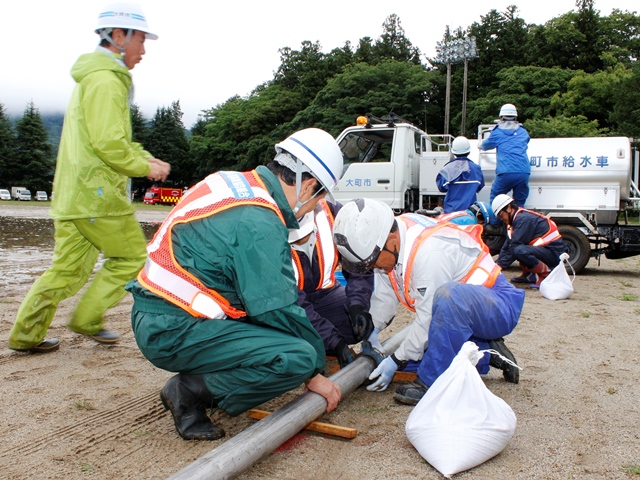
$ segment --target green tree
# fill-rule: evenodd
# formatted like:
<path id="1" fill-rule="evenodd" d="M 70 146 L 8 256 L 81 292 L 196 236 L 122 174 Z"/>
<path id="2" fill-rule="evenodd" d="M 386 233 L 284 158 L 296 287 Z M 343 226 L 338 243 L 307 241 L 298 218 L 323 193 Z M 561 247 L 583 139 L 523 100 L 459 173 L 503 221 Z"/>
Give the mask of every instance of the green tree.
<path id="1" fill-rule="evenodd" d="M 515 5 L 511 5 L 502 13 L 492 9 L 487 15 L 481 17 L 481 23 L 474 22 L 467 30 L 467 36 L 475 36 L 478 53 L 478 58 L 472 61 L 468 73 L 469 99 L 478 98 L 497 85 L 496 74 L 504 68 L 527 65 L 527 41 L 529 28 L 523 19 L 518 16 L 518 10 Z M 452 79 L 452 91 L 462 92 L 463 67 L 455 68 L 455 73 Z"/>
<path id="2" fill-rule="evenodd" d="M 637 62 L 640 57 L 640 17 L 635 13 L 623 12 L 615 8 L 608 17 L 601 18 L 600 27 L 601 34 L 600 41 L 604 46 L 604 51 L 601 55 L 604 64 L 608 66 L 614 65 L 617 63 L 623 63 L 629 65 Z"/>
<path id="3" fill-rule="evenodd" d="M 610 112 L 613 111 L 618 98 L 615 93 L 620 87 L 622 81 L 632 76 L 632 72 L 621 63 L 612 68 L 590 74 L 583 72 L 578 72 L 568 83 L 566 92 L 562 93 L 558 92 L 554 96 L 551 103 L 552 108 L 560 114 L 566 117 L 582 116 L 591 120 L 597 120 L 599 125 L 606 128 L 610 126 Z"/>
<path id="4" fill-rule="evenodd" d="M 381 117 L 385 117 L 392 112 L 416 124 L 422 124 L 425 117 L 425 107 L 429 107 L 425 92 L 438 73 L 427 71 L 423 66 L 401 61 L 388 61 L 375 65 L 357 64 L 347 67 L 343 73 L 331 79 L 308 108 L 298 114 L 291 123 L 289 130 L 294 131 L 300 128 L 315 126 L 326 130 L 335 136 L 348 125 L 353 125 L 357 116 L 369 113 Z M 436 107 L 426 112 L 427 122 L 435 122 L 441 112 Z"/>
<path id="5" fill-rule="evenodd" d="M 391 14 L 385 21 L 382 26 L 384 31 L 373 47 L 373 53 L 378 62 L 391 60 L 395 61 L 412 63 L 416 65 L 421 64 L 419 49 L 413 46 L 406 36 L 399 17 L 395 14 Z"/>
<path id="6" fill-rule="evenodd" d="M 636 61 L 631 67 L 631 75 L 622 79 L 617 87 L 613 92 L 615 102 L 610 117 L 610 122 L 615 133 L 638 139 L 640 136 L 640 64 Z"/>
<path id="7" fill-rule="evenodd" d="M 132 140 L 141 144 L 144 146 L 148 135 L 149 135 L 149 130 L 148 121 L 144 117 L 138 105 L 134 103 L 132 104 L 130 109 L 131 113 L 132 131 Z"/>
<path id="8" fill-rule="evenodd" d="M 577 116 L 569 117 L 560 116 L 556 117 L 548 117 L 541 119 L 532 119 L 525 121 L 523 125 L 527 130 L 532 138 L 549 138 L 572 137 L 590 137 L 606 135 L 609 129 L 599 129 L 597 120 L 591 121 L 581 115 Z"/>
<path id="9" fill-rule="evenodd" d="M 0 184 L 1 188 L 10 188 L 14 184 L 14 179 L 18 176 L 19 168 L 16 160 L 15 147 L 15 131 L 12 123 L 5 109 L 4 104 L 0 103 Z"/>
<path id="10" fill-rule="evenodd" d="M 172 103 L 170 107 L 164 107 L 158 108 L 154 117 L 150 123 L 149 133 L 145 141 L 145 147 L 153 156 L 171 164 L 171 171 L 170 178 L 174 185 L 182 187 L 191 185 L 194 179 L 193 174 L 194 167 L 189 157 L 189 145 L 182 119 L 182 113 L 179 101 Z"/>
<path id="11" fill-rule="evenodd" d="M 13 181 L 34 191 L 43 190 L 50 192 L 51 188 L 54 170 L 53 149 L 39 111 L 31 101 L 26 108 L 21 119 L 16 124 L 16 163 L 19 167 L 18 175 Z"/>
<path id="12" fill-rule="evenodd" d="M 588 73 L 592 73 L 604 67 L 603 54 L 607 46 L 602 34 L 602 20 L 594 6 L 594 0 L 576 0 L 577 11 L 569 12 L 552 19 L 542 26 L 532 27 L 527 48 L 529 64 L 547 67 L 558 67 L 584 71 Z"/>
<path id="13" fill-rule="evenodd" d="M 541 120 L 554 113 L 552 106 L 552 98 L 559 92 L 566 92 L 570 81 L 577 73 L 568 69 L 515 66 L 501 70 L 496 76 L 499 82 L 496 88 L 488 92 L 485 96 L 469 102 L 467 117 L 469 125 L 476 126 L 482 124 L 492 123 L 497 117 L 501 106 L 506 103 L 512 103 L 517 106 L 520 122 L 531 119 Z"/>

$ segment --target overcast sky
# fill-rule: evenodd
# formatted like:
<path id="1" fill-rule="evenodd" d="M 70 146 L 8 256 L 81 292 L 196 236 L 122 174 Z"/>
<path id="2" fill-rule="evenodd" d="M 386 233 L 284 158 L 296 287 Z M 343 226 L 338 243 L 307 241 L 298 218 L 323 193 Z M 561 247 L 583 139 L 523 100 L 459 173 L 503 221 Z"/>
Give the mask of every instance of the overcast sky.
<path id="1" fill-rule="evenodd" d="M 377 40 L 382 32 L 382 24 L 390 14 L 398 14 L 407 38 L 428 57 L 434 57 L 436 42 L 440 41 L 448 24 L 452 31 L 460 27 L 465 29 L 493 9 L 503 12 L 511 3 L 519 6 L 519 16 L 529 23 L 541 24 L 575 8 L 575 0 L 496 0 L 482 1 L 460 0 L 395 0 L 323 0 L 312 2 L 297 0 L 246 1 L 236 0 L 139 0 L 152 31 L 160 36 L 158 41 L 146 41 L 146 55 L 132 72 L 135 86 L 135 101 L 148 119 L 159 108 L 180 99 L 185 127 L 190 128 L 202 110 L 221 104 L 234 95 L 247 96 L 256 85 L 271 79 L 280 62 L 279 48 L 299 49 L 302 41 L 319 41 L 324 52 L 343 46 L 348 39 L 354 46 L 365 35 Z M 64 112 L 74 84 L 69 71 L 79 55 L 93 51 L 99 38 L 93 32 L 99 10 L 107 3 L 103 0 L 14 0 L 3 2 L 0 14 L 0 39 L 4 50 L 0 78 L 0 101 L 11 115 L 21 115 L 30 100 L 43 113 Z M 638 12 L 640 4 L 637 0 L 596 0 L 595 5 L 603 16 L 609 15 L 613 8 Z"/>

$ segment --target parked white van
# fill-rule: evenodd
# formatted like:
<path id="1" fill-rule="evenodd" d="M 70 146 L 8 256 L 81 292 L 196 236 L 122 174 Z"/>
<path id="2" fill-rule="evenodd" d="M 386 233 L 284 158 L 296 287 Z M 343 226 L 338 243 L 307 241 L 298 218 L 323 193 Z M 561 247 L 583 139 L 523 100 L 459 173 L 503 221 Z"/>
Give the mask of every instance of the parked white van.
<path id="1" fill-rule="evenodd" d="M 0 189 L 0 200 L 11 200 L 11 195 L 8 189 Z"/>
<path id="2" fill-rule="evenodd" d="M 48 201 L 48 197 L 46 192 L 44 191 L 37 191 L 35 196 L 35 200 L 38 201 Z"/>

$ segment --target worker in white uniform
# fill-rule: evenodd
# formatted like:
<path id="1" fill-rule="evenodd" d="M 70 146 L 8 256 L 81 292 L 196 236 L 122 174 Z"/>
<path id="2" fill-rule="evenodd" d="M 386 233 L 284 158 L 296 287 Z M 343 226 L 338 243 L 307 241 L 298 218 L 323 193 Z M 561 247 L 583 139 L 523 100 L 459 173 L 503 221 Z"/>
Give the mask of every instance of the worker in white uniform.
<path id="1" fill-rule="evenodd" d="M 463 344 L 469 340 L 475 342 L 481 350 L 494 349 L 501 355 L 487 353 L 476 365 L 480 374 L 488 373 L 490 365 L 502 370 L 505 381 L 519 383 L 519 371 L 515 358 L 504 343 L 503 338 L 516 327 L 524 302 L 524 292 L 514 287 L 502 274 L 480 237 L 483 228 L 479 225 L 463 227 L 447 223 L 433 226 L 421 221 L 419 215 L 407 214 L 394 217 L 391 208 L 380 201 L 369 199 L 357 199 L 345 204 L 336 217 L 334 227 L 334 239 L 342 258 L 343 270 L 360 273 L 374 268 L 375 275 L 370 310 L 375 328 L 369 340 L 375 348 L 382 349 L 377 335 L 392 322 L 400 302 L 417 314 L 406 337 L 396 351 L 381 362 L 368 378 L 375 381 L 366 388 L 372 391 L 385 391 L 397 369 L 402 370 L 409 361 L 419 362 L 417 381 L 398 387 L 393 398 L 402 403 L 416 405 L 433 383 L 449 366 Z"/>

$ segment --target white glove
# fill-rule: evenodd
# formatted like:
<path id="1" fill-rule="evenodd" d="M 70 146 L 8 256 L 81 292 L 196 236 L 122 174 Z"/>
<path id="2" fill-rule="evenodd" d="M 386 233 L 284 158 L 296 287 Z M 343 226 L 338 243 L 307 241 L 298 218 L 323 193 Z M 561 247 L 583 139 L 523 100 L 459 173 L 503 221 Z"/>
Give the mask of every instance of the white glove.
<path id="1" fill-rule="evenodd" d="M 379 338 L 379 334 L 380 330 L 378 328 L 374 328 L 373 332 L 371 334 L 367 340 L 371 343 L 372 347 L 384 354 L 385 353 L 386 353 L 380 342 Z"/>
<path id="2" fill-rule="evenodd" d="M 368 380 L 373 380 L 377 378 L 377 381 L 366 387 L 368 391 L 384 391 L 391 382 L 398 367 L 394 360 L 389 356 L 384 359 L 370 375 Z"/>

